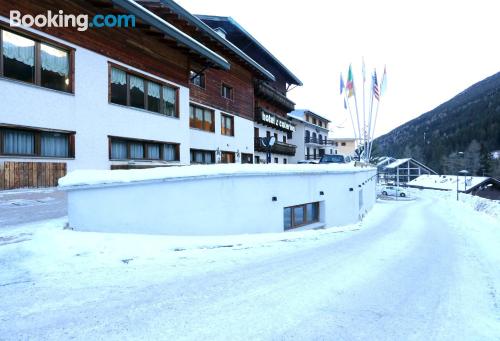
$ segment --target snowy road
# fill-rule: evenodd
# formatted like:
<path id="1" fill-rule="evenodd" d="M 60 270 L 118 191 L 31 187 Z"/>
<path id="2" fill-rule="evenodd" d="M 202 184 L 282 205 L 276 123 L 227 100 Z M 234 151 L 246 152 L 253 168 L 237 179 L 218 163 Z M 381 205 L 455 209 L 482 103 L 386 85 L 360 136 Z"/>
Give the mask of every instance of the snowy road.
<path id="1" fill-rule="evenodd" d="M 500 226 L 491 218 L 448 201 L 428 197 L 409 202 L 380 202 L 361 225 L 360 230 L 295 240 L 291 239 L 257 248 L 232 247 L 189 253 L 172 263 L 162 259 L 152 268 L 149 263 L 134 267 L 106 268 L 106 264 L 92 269 L 97 272 L 112 271 L 107 278 L 95 273 L 87 275 L 80 270 L 58 270 L 55 263 L 52 268 L 35 274 L 36 261 L 26 264 L 15 258 L 19 270 L 7 285 L 0 285 L 0 339 L 88 339 L 241 340 L 500 340 Z M 8 253 L 9 257 L 24 252 L 27 257 L 34 254 L 20 243 Z M 79 265 L 64 258 L 65 266 Z M 62 284 L 66 278 L 70 284 Z"/>

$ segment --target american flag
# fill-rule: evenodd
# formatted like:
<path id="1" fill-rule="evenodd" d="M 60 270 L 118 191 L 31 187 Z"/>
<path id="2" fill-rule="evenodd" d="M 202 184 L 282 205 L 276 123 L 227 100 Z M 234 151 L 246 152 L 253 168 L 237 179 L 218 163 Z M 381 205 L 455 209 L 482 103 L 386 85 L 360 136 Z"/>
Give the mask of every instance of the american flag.
<path id="1" fill-rule="evenodd" d="M 375 69 L 372 79 L 373 85 L 373 94 L 376 99 L 379 100 L 380 95 L 379 90 L 376 71 Z"/>

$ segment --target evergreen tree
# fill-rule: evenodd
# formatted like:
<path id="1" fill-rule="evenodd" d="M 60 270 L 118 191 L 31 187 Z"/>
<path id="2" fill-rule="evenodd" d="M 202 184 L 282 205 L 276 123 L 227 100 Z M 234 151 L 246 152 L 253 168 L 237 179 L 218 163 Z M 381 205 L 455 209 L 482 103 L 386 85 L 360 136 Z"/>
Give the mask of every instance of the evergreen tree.
<path id="1" fill-rule="evenodd" d="M 478 175 L 486 176 L 490 176 L 492 172 L 493 168 L 493 162 L 491 154 L 486 148 L 483 143 L 481 143 L 480 152 L 480 174 Z"/>

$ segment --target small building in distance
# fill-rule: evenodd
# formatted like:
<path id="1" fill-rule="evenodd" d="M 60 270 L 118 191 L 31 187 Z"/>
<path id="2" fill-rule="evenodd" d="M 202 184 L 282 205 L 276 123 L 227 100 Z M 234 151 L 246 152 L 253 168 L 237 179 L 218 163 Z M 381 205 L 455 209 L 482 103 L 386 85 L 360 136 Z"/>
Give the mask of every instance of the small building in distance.
<path id="1" fill-rule="evenodd" d="M 328 149 L 329 154 L 339 154 L 344 155 L 355 156 L 355 151 L 357 147 L 356 139 L 353 137 L 341 137 L 337 138 L 329 138 L 328 141 L 329 147 L 329 151 Z"/>
<path id="2" fill-rule="evenodd" d="M 493 200 L 500 200 L 500 181 L 494 178 L 488 177 L 472 176 L 442 175 L 426 174 L 412 180 L 406 185 L 409 187 L 423 189 L 429 189 L 445 191 L 456 191 L 458 186 L 458 191 L 462 193 L 470 194 Z"/>
<path id="3" fill-rule="evenodd" d="M 433 175 L 438 175 L 435 171 L 418 161 L 412 158 L 396 159 L 388 157 L 388 158 L 381 160 L 377 165 L 379 176 L 379 182 L 387 184 L 390 183 L 397 185 L 404 185 L 424 174 Z"/>
<path id="4" fill-rule="evenodd" d="M 292 162 L 296 163 L 302 160 L 318 160 L 325 154 L 327 154 L 328 144 L 328 125 L 330 121 L 324 117 L 306 109 L 293 110 L 288 115 L 288 119 L 290 119 L 295 126 L 295 132 L 290 140 L 291 143 L 297 146 L 295 157 L 292 158 Z"/>

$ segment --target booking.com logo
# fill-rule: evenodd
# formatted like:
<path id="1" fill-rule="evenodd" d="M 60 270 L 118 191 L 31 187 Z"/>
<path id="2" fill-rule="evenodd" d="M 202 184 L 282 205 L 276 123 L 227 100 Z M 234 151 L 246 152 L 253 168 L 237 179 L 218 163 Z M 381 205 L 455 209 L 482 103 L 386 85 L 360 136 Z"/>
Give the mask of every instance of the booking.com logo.
<path id="1" fill-rule="evenodd" d="M 15 27 L 23 26 L 43 28 L 44 27 L 73 27 L 82 32 L 88 30 L 89 27 L 94 28 L 100 28 L 107 27 L 111 28 L 118 27 L 135 27 L 136 23 L 136 17 L 132 15 L 97 14 L 90 20 L 89 16 L 85 14 L 73 15 L 75 14 L 65 14 L 63 10 L 59 10 L 56 14 L 49 10 L 46 14 L 39 14 L 35 16 L 27 14 L 23 16 L 19 10 L 10 10 L 10 26 Z"/>

